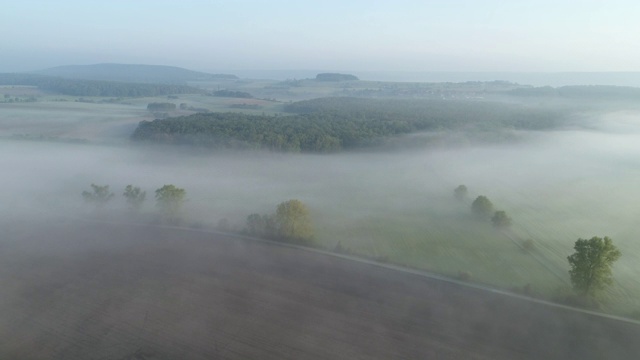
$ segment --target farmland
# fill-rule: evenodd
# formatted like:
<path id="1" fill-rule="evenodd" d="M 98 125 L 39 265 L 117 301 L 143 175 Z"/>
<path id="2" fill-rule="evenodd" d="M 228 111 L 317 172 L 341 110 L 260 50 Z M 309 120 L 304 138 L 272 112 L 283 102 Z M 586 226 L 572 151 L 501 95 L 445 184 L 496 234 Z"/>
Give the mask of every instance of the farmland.
<path id="1" fill-rule="evenodd" d="M 455 278 L 463 273 L 473 282 L 519 291 L 527 287 L 531 295 L 551 300 L 570 292 L 566 259 L 576 238 L 609 235 L 624 254 L 614 268 L 615 285 L 606 292 L 601 310 L 624 316 L 637 317 L 640 310 L 640 284 L 636 268 L 640 255 L 640 231 L 635 225 L 640 213 L 635 201 L 640 195 L 635 185 L 640 181 L 637 112 L 634 106 L 621 105 L 575 116 L 576 126 L 550 131 L 505 131 L 504 140 L 484 142 L 460 132 L 414 134 L 398 138 L 398 143 L 421 143 L 425 146 L 324 155 L 218 151 L 201 152 L 183 148 L 132 147 L 127 139 L 139 121 L 154 119 L 154 114 L 146 110 L 147 103 L 167 101 L 210 110 L 276 114 L 288 100 L 319 95 L 334 95 L 346 86 L 383 88 L 396 85 L 370 82 L 322 85 L 307 81 L 278 84 L 266 81 L 236 81 L 232 89 L 263 97 L 277 96 L 278 86 L 288 86 L 289 97 L 279 98 L 281 102 L 182 94 L 175 100 L 166 97 L 113 99 L 71 97 L 12 87 L 4 91 L 14 96 L 37 96 L 37 103 L 1 103 L 2 137 L 42 141 L 2 141 L 2 161 L 11 171 L 6 174 L 6 185 L 13 190 L 0 200 L 27 216 L 31 211 L 89 213 L 78 195 L 92 183 L 109 184 L 118 196 L 126 185 L 133 184 L 150 192 L 168 182 L 187 189 L 188 198 L 184 218 L 192 226 L 211 227 L 226 218 L 235 231 L 241 231 L 248 214 L 271 212 L 277 203 L 297 197 L 310 207 L 318 246 L 331 250 L 338 244 L 357 255 L 424 269 Z M 511 229 L 499 230 L 470 216 L 470 202 L 478 195 L 487 195 L 500 210 L 504 210 L 515 220 Z M 469 198 L 460 202 L 453 197 L 453 189 L 462 183 L 469 187 Z M 229 82 L 210 82 L 202 86 L 212 91 Z M 151 200 L 142 208 L 145 214 L 155 213 Z M 232 108 L 241 103 L 259 106 L 254 109 Z M 121 198 L 110 205 L 115 210 L 124 208 Z M 532 239 L 533 249 L 525 251 L 521 244 Z M 178 110 L 168 116 L 191 114 L 189 110 Z M 70 140 L 81 140 L 80 144 L 59 143 Z M 438 85 L 454 93 L 455 87 Z M 397 85 L 409 89 L 416 86 Z"/>
<path id="2" fill-rule="evenodd" d="M 640 326 L 565 310 L 488 292 L 317 253 L 239 239 L 201 231 L 81 221 L 59 216 L 33 216 L 29 222 L 7 218 L 2 222 L 5 235 L 0 242 L 0 279 L 4 285 L 0 311 L 0 358 L 41 359 L 239 359 L 250 358 L 273 359 L 430 358 L 453 359 L 563 359 L 577 357 L 584 359 L 626 359 L 637 355 Z"/>

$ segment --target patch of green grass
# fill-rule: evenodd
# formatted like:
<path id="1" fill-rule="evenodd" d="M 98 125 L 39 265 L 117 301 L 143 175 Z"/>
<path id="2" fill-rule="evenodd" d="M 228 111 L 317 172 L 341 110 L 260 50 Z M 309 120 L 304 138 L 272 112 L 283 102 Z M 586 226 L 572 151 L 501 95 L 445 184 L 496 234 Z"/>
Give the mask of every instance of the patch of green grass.
<path id="1" fill-rule="evenodd" d="M 434 212 L 425 211 L 421 213 L 398 214 L 394 216 L 368 216 L 356 221 L 339 226 L 324 228 L 319 240 L 324 245 L 329 248 L 335 245 L 334 239 L 340 239 L 342 246 L 352 249 L 355 253 L 368 257 L 388 256 L 390 262 L 428 270 L 454 277 L 461 272 L 467 272 L 473 275 L 473 281 L 490 284 L 505 288 L 520 287 L 530 283 L 533 291 L 548 295 L 563 282 L 532 256 L 526 253 L 501 231 L 495 229 L 487 222 L 480 222 L 464 214 L 452 215 L 440 215 Z"/>

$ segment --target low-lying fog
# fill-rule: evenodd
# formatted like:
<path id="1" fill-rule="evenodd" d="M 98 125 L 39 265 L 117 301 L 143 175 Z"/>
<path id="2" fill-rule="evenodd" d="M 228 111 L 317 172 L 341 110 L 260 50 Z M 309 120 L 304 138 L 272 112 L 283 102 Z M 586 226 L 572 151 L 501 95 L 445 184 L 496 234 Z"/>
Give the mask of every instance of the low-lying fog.
<path id="1" fill-rule="evenodd" d="M 125 185 L 132 184 L 147 191 L 146 213 L 154 213 L 153 191 L 165 184 L 173 184 L 186 190 L 188 199 L 184 209 L 185 223 L 213 226 L 224 217 L 236 228 L 241 229 L 248 214 L 272 212 L 278 203 L 293 198 L 301 199 L 311 210 L 318 240 L 324 246 L 331 248 L 339 241 L 360 250 L 384 254 L 385 247 L 366 243 L 376 237 L 406 237 L 404 226 L 425 226 L 424 242 L 429 242 L 428 227 L 441 220 L 455 226 L 457 219 L 467 220 L 469 203 L 478 195 L 487 195 L 498 208 L 506 211 L 514 220 L 513 231 L 519 239 L 534 238 L 544 250 L 551 241 L 556 243 L 549 248 L 564 250 L 553 253 L 558 265 L 564 262 L 576 238 L 609 235 L 623 251 L 623 256 L 616 269 L 619 281 L 631 279 L 640 251 L 638 220 L 640 216 L 640 188 L 640 113 L 620 112 L 599 117 L 587 128 L 547 132 L 519 133 L 516 142 L 369 153 L 351 153 L 324 155 L 256 153 L 192 153 L 179 148 L 117 147 L 21 141 L 1 141 L 0 146 L 4 188 L 0 200 L 5 217 L 62 214 L 96 216 L 81 197 L 81 191 L 90 189 L 90 184 L 109 185 L 116 196 L 108 207 L 125 209 L 122 193 Z M 469 189 L 469 200 L 462 204 L 453 198 L 453 188 L 464 183 Z M 385 222 L 396 224 L 397 228 L 363 231 L 356 228 Z"/>

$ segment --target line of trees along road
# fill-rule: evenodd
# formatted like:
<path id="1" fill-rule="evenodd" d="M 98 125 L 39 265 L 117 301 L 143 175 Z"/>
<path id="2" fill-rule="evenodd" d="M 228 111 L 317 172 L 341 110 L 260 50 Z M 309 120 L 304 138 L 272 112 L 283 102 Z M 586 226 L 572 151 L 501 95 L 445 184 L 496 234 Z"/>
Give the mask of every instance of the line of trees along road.
<path id="1" fill-rule="evenodd" d="M 621 256 L 621 252 L 613 243 L 612 239 L 606 236 L 602 238 L 595 236 L 590 239 L 578 239 L 574 245 L 575 252 L 567 258 L 570 267 L 569 274 L 573 289 L 579 297 L 575 299 L 563 299 L 576 305 L 591 307 L 597 306 L 602 294 L 605 289 L 613 284 L 612 266 Z M 502 210 L 494 211 L 494 205 L 486 196 L 480 195 L 471 203 L 471 210 L 475 217 L 482 220 L 490 218 L 494 227 L 502 229 L 510 227 L 512 223 L 511 218 Z M 459 200 L 466 200 L 469 191 L 465 185 L 459 185 L 454 191 L 454 196 Z M 521 244 L 525 250 L 531 253 L 535 248 L 532 239 L 528 239 Z"/>
<path id="2" fill-rule="evenodd" d="M 575 253 L 567 257 L 570 267 L 569 274 L 574 290 L 581 298 L 579 305 L 587 306 L 596 304 L 602 291 L 613 284 L 612 265 L 621 257 L 621 253 L 613 244 L 612 240 L 607 236 L 603 238 L 579 239 L 574 244 Z M 293 199 L 280 203 L 276 208 L 275 213 L 262 215 L 255 213 L 247 216 L 245 232 L 253 236 L 302 245 L 313 245 L 314 239 L 312 222 L 307 206 L 299 200 Z M 155 190 L 156 205 L 166 220 L 172 223 L 180 223 L 180 213 L 186 197 L 186 190 L 169 184 Z M 493 213 L 492 222 L 495 227 L 503 228 L 511 225 L 511 220 L 504 211 L 493 211 L 493 205 L 487 197 L 480 195 L 473 201 L 471 208 L 474 214 L 480 218 L 486 219 Z M 102 208 L 115 197 L 108 185 L 91 184 L 91 191 L 84 191 L 80 194 L 86 202 L 93 204 L 98 208 Z M 131 210 L 139 211 L 146 198 L 146 192 L 132 185 L 127 185 L 123 194 Z M 467 186 L 461 185 L 454 190 L 454 195 L 460 200 L 465 199 L 468 193 Z M 223 224 L 219 224 L 219 228 L 229 228 L 224 218 Z M 342 246 L 338 243 L 337 248 Z"/>
<path id="3" fill-rule="evenodd" d="M 39 89 L 51 92 L 74 96 L 92 96 L 115 97 L 148 97 L 175 94 L 194 94 L 203 93 L 206 91 L 185 85 L 167 84 L 158 84 L 128 83 L 112 81 L 67 79 L 49 76 L 30 74 L 6 73 L 0 73 L 0 85 L 20 85 L 37 86 Z"/>
<path id="4" fill-rule="evenodd" d="M 176 223 L 179 222 L 182 208 L 186 198 L 186 191 L 171 184 L 169 184 L 155 190 L 156 205 L 167 221 Z M 109 185 L 101 185 L 91 184 L 91 191 L 83 191 L 81 194 L 85 202 L 95 205 L 98 208 L 102 208 L 114 198 L 115 194 L 110 191 Z M 136 212 L 140 211 L 146 199 L 146 191 L 142 191 L 141 188 L 131 185 L 127 185 L 124 190 L 123 195 L 130 210 Z"/>
<path id="5" fill-rule="evenodd" d="M 313 227 L 308 207 L 298 199 L 292 199 L 281 203 L 276 208 L 275 213 L 262 215 L 252 214 L 247 217 L 245 232 L 253 236 L 302 245 L 312 245 L 314 241 Z M 164 220 L 172 224 L 177 224 L 181 222 L 182 209 L 186 199 L 186 190 L 171 184 L 167 184 L 155 190 L 156 207 L 162 215 Z M 81 193 L 83 199 L 100 210 L 116 196 L 110 190 L 109 185 L 101 185 L 91 184 L 91 192 L 86 190 Z M 136 213 L 140 211 L 146 199 L 146 192 L 139 187 L 126 185 L 123 195 L 130 210 Z M 221 219 L 217 227 L 220 231 L 230 231 L 231 229 L 226 219 Z"/>
<path id="6" fill-rule="evenodd" d="M 310 245 L 314 242 L 313 228 L 309 212 L 305 204 L 295 198 L 281 203 L 278 205 L 274 214 L 252 214 L 247 217 L 246 226 L 246 230 L 250 235 L 280 241 L 303 245 Z"/>

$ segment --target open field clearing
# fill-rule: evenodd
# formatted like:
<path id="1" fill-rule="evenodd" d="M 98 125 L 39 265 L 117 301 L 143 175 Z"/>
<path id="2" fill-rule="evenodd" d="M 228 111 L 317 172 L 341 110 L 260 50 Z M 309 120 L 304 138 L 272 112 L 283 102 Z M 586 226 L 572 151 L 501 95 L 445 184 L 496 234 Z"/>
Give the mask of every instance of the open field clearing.
<path id="1" fill-rule="evenodd" d="M 469 359 L 630 359 L 640 351 L 636 340 L 640 334 L 640 326 L 555 308 L 479 290 L 310 252 L 199 232 L 144 226 L 108 225 L 56 218 L 45 220 L 35 219 L 3 223 L 4 235 L 0 244 L 0 278 L 3 284 L 0 318 L 0 357 L 27 359 L 297 359 L 408 358 Z"/>
<path id="2" fill-rule="evenodd" d="M 1 113 L 0 118 L 0 135 L 4 137 L 19 136 L 28 136 L 34 138 L 42 137 L 58 139 L 75 139 L 122 142 L 135 127 L 139 121 L 151 118 L 151 114 L 146 110 L 129 105 L 113 104 L 98 104 L 68 101 L 63 102 L 45 101 L 30 103 L 0 104 Z"/>
<path id="3" fill-rule="evenodd" d="M 37 102 L 13 103 L 0 103 L 0 136 L 5 137 L 16 136 L 43 137 L 55 139 L 80 139 L 91 142 L 125 143 L 139 122 L 145 120 L 151 121 L 158 115 L 147 110 L 147 104 L 155 102 L 171 102 L 178 106 L 183 103 L 192 108 L 223 112 L 242 112 L 258 114 L 269 114 L 280 112 L 281 103 L 256 99 L 227 98 L 201 95 L 188 95 L 181 95 L 176 99 L 161 97 L 128 98 L 119 100 L 96 97 L 84 97 L 82 102 L 76 101 L 78 97 L 51 95 L 39 97 Z M 171 116 L 188 115 L 196 112 L 191 110 L 177 110 L 170 113 Z M 254 105 L 255 109 L 241 108 Z M 106 100 L 113 100 L 113 103 L 102 103 Z"/>

